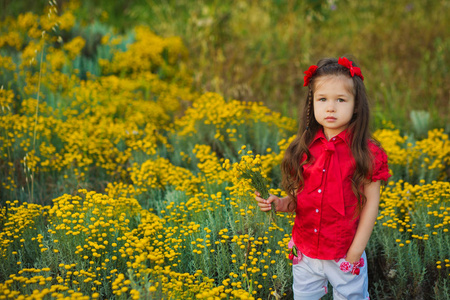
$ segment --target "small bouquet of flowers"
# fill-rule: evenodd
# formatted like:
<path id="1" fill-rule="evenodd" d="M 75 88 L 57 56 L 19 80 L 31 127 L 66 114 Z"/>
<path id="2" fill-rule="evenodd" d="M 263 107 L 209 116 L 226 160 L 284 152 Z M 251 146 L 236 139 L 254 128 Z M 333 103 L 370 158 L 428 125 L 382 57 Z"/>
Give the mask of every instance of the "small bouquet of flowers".
<path id="1" fill-rule="evenodd" d="M 247 181 L 253 190 L 258 191 L 263 199 L 268 199 L 270 195 L 268 187 L 269 187 L 269 182 L 261 164 L 261 159 L 260 155 L 253 155 L 251 151 L 247 151 L 247 155 L 242 155 L 239 163 L 234 163 L 233 166 L 234 176 L 238 181 L 243 179 Z M 275 222 L 276 212 L 275 204 L 273 202 L 271 205 L 270 218 L 270 222 Z M 239 152 L 240 155 L 241 153 L 247 147 L 243 146 Z"/>

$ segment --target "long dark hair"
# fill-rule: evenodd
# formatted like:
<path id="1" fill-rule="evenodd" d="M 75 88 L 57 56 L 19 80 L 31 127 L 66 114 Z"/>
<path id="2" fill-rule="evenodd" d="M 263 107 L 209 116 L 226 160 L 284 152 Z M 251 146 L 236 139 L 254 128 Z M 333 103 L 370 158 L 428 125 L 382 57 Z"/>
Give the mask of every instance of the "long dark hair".
<path id="1" fill-rule="evenodd" d="M 339 64 L 337 59 L 333 58 L 321 59 L 317 64 L 318 68 L 310 80 L 308 87 L 308 91 L 298 132 L 296 137 L 286 150 L 281 166 L 282 174 L 282 186 L 291 198 L 291 202 L 288 207 L 296 207 L 296 193 L 302 190 L 304 185 L 304 180 L 302 170 L 302 166 L 311 161 L 311 155 L 308 148 L 316 134 L 323 127 L 315 120 L 313 105 L 313 97 L 316 79 L 322 76 L 331 75 L 340 75 L 347 76 L 353 80 L 355 104 L 354 113 L 350 121 L 348 128 L 351 138 L 351 142 L 350 146 L 355 162 L 355 171 L 352 180 L 352 189 L 358 200 L 356 212 L 358 216 L 366 202 L 366 198 L 362 190 L 364 184 L 369 182 L 370 175 L 372 171 L 372 158 L 368 144 L 369 139 L 373 140 L 369 128 L 370 116 L 368 99 L 363 81 L 359 76 L 355 76 L 351 77 L 349 69 Z M 307 156 L 305 160 L 301 163 L 303 156 Z M 353 66 L 358 67 L 354 62 Z"/>

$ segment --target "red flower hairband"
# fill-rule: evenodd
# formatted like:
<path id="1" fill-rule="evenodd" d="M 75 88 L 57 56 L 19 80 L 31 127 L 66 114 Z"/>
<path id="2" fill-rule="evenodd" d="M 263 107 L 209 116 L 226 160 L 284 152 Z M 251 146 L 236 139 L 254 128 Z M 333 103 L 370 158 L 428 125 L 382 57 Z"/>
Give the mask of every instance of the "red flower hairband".
<path id="1" fill-rule="evenodd" d="M 359 67 L 355 67 L 352 65 L 352 61 L 351 61 L 344 57 L 340 58 L 339 57 L 338 64 L 339 64 L 349 69 L 352 77 L 355 75 L 359 76 L 363 81 L 364 79 L 364 78 Z"/>
<path id="2" fill-rule="evenodd" d="M 352 65 L 352 61 L 351 61 L 344 57 L 338 59 L 338 64 L 339 64 L 349 69 L 350 73 L 352 77 L 355 75 L 359 76 L 363 81 L 365 79 L 364 78 L 359 67 L 355 67 Z M 313 75 L 314 75 L 318 68 L 319 67 L 315 65 L 311 65 L 308 70 L 303 73 L 307 75 L 305 75 L 304 78 L 304 85 L 302 86 L 308 86 L 309 83 Z"/>
<path id="3" fill-rule="evenodd" d="M 307 75 L 304 76 L 304 85 L 302 86 L 308 86 L 310 80 L 318 68 L 319 67 L 315 65 L 311 65 L 308 70 L 303 73 Z"/>

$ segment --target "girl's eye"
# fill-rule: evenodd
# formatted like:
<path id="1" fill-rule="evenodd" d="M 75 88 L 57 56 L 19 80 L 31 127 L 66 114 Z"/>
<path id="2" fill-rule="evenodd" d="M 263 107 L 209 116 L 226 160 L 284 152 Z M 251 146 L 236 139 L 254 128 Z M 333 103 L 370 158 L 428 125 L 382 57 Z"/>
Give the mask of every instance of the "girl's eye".
<path id="1" fill-rule="evenodd" d="M 336 100 L 339 102 L 345 102 L 345 99 L 339 98 Z"/>
<path id="2" fill-rule="evenodd" d="M 326 98 L 320 98 L 319 101 L 326 101 Z"/>

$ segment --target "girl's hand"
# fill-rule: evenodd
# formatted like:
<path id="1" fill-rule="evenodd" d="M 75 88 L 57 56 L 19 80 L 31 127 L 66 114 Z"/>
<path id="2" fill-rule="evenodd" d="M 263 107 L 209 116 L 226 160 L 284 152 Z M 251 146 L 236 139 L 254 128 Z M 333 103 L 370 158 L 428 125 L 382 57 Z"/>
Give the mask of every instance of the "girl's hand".
<path id="1" fill-rule="evenodd" d="M 353 254 L 351 250 L 349 250 L 345 258 L 346 261 L 351 263 L 354 264 L 359 261 L 362 255 L 363 254 L 354 253 Z"/>
<path id="2" fill-rule="evenodd" d="M 264 199 L 259 196 L 261 196 L 259 192 L 257 191 L 255 191 L 255 199 L 258 203 L 258 205 L 260 208 L 260 210 L 266 212 L 271 210 L 271 204 L 273 201 L 276 209 L 278 203 L 280 199 L 276 196 L 272 195 L 270 195 L 268 199 Z"/>

